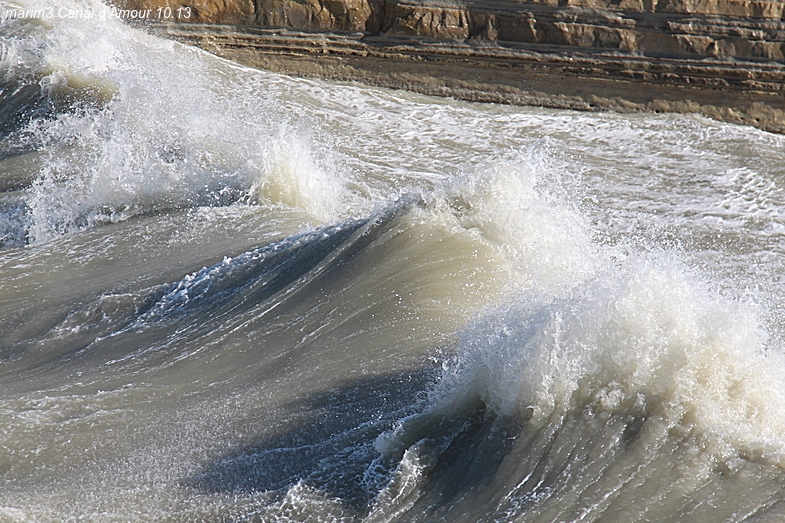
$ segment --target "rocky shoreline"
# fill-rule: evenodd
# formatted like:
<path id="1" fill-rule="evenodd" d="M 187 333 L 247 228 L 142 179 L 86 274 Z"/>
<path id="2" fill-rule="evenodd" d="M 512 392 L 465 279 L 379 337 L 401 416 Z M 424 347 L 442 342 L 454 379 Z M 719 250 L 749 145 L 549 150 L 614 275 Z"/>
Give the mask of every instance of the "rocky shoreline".
<path id="1" fill-rule="evenodd" d="M 469 100 L 597 111 L 697 113 L 723 121 L 752 125 L 771 132 L 785 133 L 785 3 L 760 0 L 556 0 L 525 1 L 399 2 L 356 0 L 224 0 L 179 0 L 192 14 L 187 20 L 161 21 L 147 26 L 153 31 L 250 66 L 297 75 L 363 83 Z M 123 7 L 152 8 L 164 0 L 126 0 Z"/>

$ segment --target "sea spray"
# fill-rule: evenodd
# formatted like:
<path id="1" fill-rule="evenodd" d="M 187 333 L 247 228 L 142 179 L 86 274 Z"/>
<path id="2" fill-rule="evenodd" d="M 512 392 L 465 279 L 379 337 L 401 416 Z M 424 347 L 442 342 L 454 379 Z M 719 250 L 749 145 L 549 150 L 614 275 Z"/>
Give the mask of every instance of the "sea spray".
<path id="1" fill-rule="evenodd" d="M 83 17 L 54 20 L 51 27 L 38 29 L 35 38 L 9 38 L 5 54 L 11 80 L 44 94 L 37 120 L 14 119 L 18 125 L 4 143 L 11 155 L 19 151 L 44 149 L 45 160 L 22 196 L 25 208 L 24 231 L 4 234 L 10 238 L 25 237 L 29 243 L 41 243 L 67 233 L 144 214 L 205 205 L 222 206 L 237 202 L 279 204 L 300 207 L 318 223 L 344 219 L 359 202 L 343 189 L 331 166 L 319 165 L 311 155 L 309 139 L 297 125 L 297 115 L 284 115 L 279 111 L 274 84 L 237 85 L 229 79 L 234 66 L 185 61 L 171 52 L 176 47 L 186 54 L 200 52 L 183 48 L 178 44 L 140 35 L 118 21 L 100 21 Z M 234 104 L 225 93 L 249 89 L 259 92 L 254 105 Z M 12 63 L 11 56 L 24 56 L 24 71 Z M 20 101 L 22 109 L 30 107 L 29 102 Z M 15 21 L 20 27 L 29 22 Z"/>
<path id="2" fill-rule="evenodd" d="M 308 143 L 308 136 L 289 129 L 284 125 L 269 142 L 264 151 L 258 179 L 254 183 L 251 192 L 259 200 L 275 204 L 281 204 L 302 209 L 320 222 L 325 222 L 345 216 L 345 211 L 350 202 L 351 194 L 341 183 L 339 178 L 324 166 L 318 166 L 312 157 Z"/>
<path id="3" fill-rule="evenodd" d="M 524 292 L 480 317 L 463 330 L 453 356 L 445 360 L 440 379 L 430 393 L 428 406 L 419 414 L 402 419 L 395 429 L 378 437 L 376 447 L 382 455 L 399 460 L 405 450 L 429 441 L 438 455 L 451 455 L 442 466 L 448 471 L 455 452 L 469 452 L 463 446 L 470 419 L 479 416 L 492 429 L 485 438 L 491 438 L 495 430 L 507 431 L 515 443 L 493 466 L 515 469 L 521 482 L 516 492 L 515 514 L 525 506 L 532 518 L 591 509 L 588 513 L 604 515 L 618 494 L 620 503 L 636 506 L 635 484 L 622 479 L 626 473 L 639 477 L 642 485 L 654 470 L 674 480 L 673 498 L 691 497 L 719 472 L 744 476 L 762 465 L 767 478 L 785 465 L 785 376 L 782 356 L 767 350 L 768 335 L 756 305 L 713 295 L 697 274 L 682 267 L 671 252 L 634 255 L 555 299 L 542 294 Z M 682 472 L 659 463 L 669 447 L 677 453 L 694 480 L 685 483 L 677 479 Z M 594 497 L 590 482 L 606 483 L 613 495 L 600 500 Z M 580 469 L 590 480 L 569 485 Z M 498 500 L 500 511 L 510 509 L 510 497 Z M 649 471 L 641 471 L 638 460 L 652 460 Z M 656 511 L 681 510 L 676 508 L 646 508 Z M 530 455 L 515 465 L 524 450 Z M 574 495 L 565 496 L 567 488 L 575 489 Z"/>
<path id="4" fill-rule="evenodd" d="M 548 188 L 559 176 L 547 162 L 547 153 L 532 146 L 523 150 L 517 158 L 495 160 L 467 171 L 436 190 L 427 197 L 435 214 L 445 220 L 445 225 L 473 235 L 490 246 L 517 273 L 519 280 L 515 284 L 535 287 L 541 291 L 557 294 L 564 288 L 580 282 L 593 271 L 598 258 L 597 247 L 591 243 L 592 233 L 584 215 L 572 204 L 559 200 Z"/>

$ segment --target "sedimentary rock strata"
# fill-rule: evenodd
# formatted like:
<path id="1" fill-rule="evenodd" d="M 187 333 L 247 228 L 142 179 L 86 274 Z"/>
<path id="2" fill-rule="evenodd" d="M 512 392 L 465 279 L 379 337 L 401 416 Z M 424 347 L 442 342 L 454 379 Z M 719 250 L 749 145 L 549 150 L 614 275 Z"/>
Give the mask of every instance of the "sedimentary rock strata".
<path id="1" fill-rule="evenodd" d="M 456 1 L 314 0 L 139 0 L 117 0 L 126 8 L 190 7 L 189 16 L 176 21 L 243 25 L 317 31 L 360 31 L 376 34 L 415 36 L 438 39 L 467 39 L 609 49 L 658 55 L 708 56 L 782 60 L 785 56 L 785 2 L 765 0 L 532 0 Z"/>
<path id="2" fill-rule="evenodd" d="M 785 133 L 785 2 L 777 0 L 230 0 L 114 0 L 124 8 L 155 9 L 164 6 L 189 16 L 165 20 L 165 33 L 246 64 L 292 73 L 372 83 L 470 99 L 600 110 L 697 112 L 727 121 L 750 124 Z"/>

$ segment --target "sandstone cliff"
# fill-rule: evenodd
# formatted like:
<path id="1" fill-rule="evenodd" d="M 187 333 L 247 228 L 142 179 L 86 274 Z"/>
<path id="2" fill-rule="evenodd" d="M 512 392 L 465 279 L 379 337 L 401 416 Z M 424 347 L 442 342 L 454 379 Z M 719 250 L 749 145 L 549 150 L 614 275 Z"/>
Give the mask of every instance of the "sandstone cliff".
<path id="1" fill-rule="evenodd" d="M 785 2 L 768 0 L 506 0 L 406 0 L 398 1 L 376 0 L 117 0 L 126 8 L 189 7 L 188 17 L 180 17 L 177 21 L 285 28 L 315 31 L 361 31 L 374 34 L 417 36 L 438 39 L 469 39 L 616 50 L 667 56 L 708 56 L 774 60 L 785 60 Z"/>
<path id="2" fill-rule="evenodd" d="M 288 73 L 354 81 L 476 100 L 590 110 L 695 112 L 727 121 L 754 125 L 772 131 L 785 133 L 785 0 L 764 0 L 113 0 L 118 6 L 135 9 L 169 7 L 171 12 L 188 15 L 159 21 L 158 31 L 249 65 Z"/>

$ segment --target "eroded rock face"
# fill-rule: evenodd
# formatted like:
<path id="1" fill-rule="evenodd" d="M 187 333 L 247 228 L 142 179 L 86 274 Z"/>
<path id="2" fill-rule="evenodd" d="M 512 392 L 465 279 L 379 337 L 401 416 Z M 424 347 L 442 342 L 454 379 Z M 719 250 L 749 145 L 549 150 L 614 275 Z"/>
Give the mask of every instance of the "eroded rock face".
<path id="1" fill-rule="evenodd" d="M 389 0 L 173 0 L 115 0 L 127 8 L 189 7 L 193 16 L 176 21 L 249 25 L 319 31 L 360 31 L 378 34 L 414 36 L 438 39 L 476 39 L 587 48 L 616 49 L 620 51 L 672 56 L 709 56 L 775 60 L 785 59 L 785 2 L 768 0 Z"/>
<path id="2" fill-rule="evenodd" d="M 256 0 L 254 21 L 256 25 L 311 30 L 337 30 L 364 31 L 372 12 L 367 0 L 274 0 L 270 1 Z"/>

